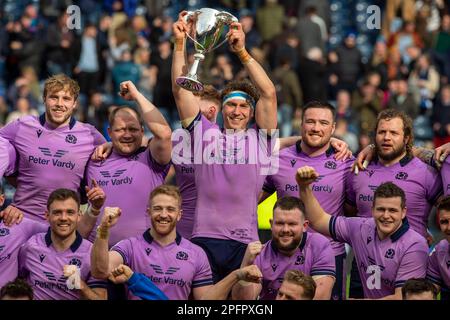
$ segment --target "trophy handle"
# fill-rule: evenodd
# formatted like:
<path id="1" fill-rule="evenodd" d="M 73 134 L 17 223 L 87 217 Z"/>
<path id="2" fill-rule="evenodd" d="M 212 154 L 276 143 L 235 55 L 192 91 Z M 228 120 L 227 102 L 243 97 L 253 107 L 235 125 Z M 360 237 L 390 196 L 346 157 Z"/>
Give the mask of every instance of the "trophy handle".
<path id="1" fill-rule="evenodd" d="M 183 18 L 183 20 L 186 22 L 184 23 L 188 23 L 191 18 L 200 12 L 199 10 L 195 11 L 188 11 L 186 15 Z M 192 41 L 198 46 L 202 48 L 202 52 L 206 50 L 205 49 L 203 45 L 197 41 L 188 33 L 186 33 L 187 37 Z"/>
<path id="2" fill-rule="evenodd" d="M 235 16 L 227 12 L 223 11 L 216 14 L 217 19 L 221 20 L 222 21 L 227 25 L 229 26 L 231 23 L 240 21 L 235 17 Z M 228 41 L 228 39 L 224 39 L 224 40 L 210 50 L 211 51 L 212 51 L 223 45 L 224 43 Z"/>

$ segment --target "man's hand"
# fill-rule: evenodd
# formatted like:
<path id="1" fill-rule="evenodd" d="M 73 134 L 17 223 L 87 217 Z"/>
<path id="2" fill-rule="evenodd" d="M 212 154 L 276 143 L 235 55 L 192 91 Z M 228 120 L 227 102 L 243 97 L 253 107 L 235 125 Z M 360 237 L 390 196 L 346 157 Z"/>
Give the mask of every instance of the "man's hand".
<path id="1" fill-rule="evenodd" d="M 237 277 L 239 281 L 243 281 L 257 283 L 261 283 L 261 281 L 263 277 L 262 273 L 256 265 L 251 265 L 241 268 L 237 271 Z"/>
<path id="2" fill-rule="evenodd" d="M 182 39 L 182 40 L 186 38 L 186 35 L 190 33 L 192 23 L 186 23 L 185 18 L 184 18 L 188 13 L 187 11 L 183 11 L 179 13 L 178 20 L 173 24 L 172 29 L 175 40 Z"/>
<path id="3" fill-rule="evenodd" d="M 125 81 L 120 83 L 120 89 L 119 94 L 122 98 L 126 100 L 131 101 L 137 100 L 138 96 L 140 93 L 132 81 Z"/>
<path id="4" fill-rule="evenodd" d="M 100 226 L 103 229 L 109 229 L 114 226 L 117 222 L 121 214 L 121 209 L 117 207 L 111 208 L 113 207 L 105 207 L 104 209 L 104 213 L 101 221 Z"/>
<path id="5" fill-rule="evenodd" d="M 253 264 L 255 259 L 259 255 L 262 250 L 263 246 L 261 242 L 259 241 L 255 241 L 249 243 L 246 250 L 241 266 L 248 266 Z"/>
<path id="6" fill-rule="evenodd" d="M 110 275 L 109 275 L 108 279 L 115 284 L 121 284 L 125 283 L 130 279 L 133 274 L 133 271 L 127 265 L 121 264 L 118 267 L 112 270 Z"/>
<path id="7" fill-rule="evenodd" d="M 9 206 L 0 212 L 0 218 L 2 218 L 5 225 L 5 226 L 10 227 L 14 224 L 20 224 L 23 219 L 23 212 L 17 208 L 11 205 L 9 205 Z"/>
<path id="8" fill-rule="evenodd" d="M 296 180 L 297 184 L 301 187 L 307 187 L 315 181 L 319 176 L 319 175 L 315 170 L 315 169 L 309 166 L 303 166 L 297 170 L 296 176 Z"/>
<path id="9" fill-rule="evenodd" d="M 228 39 L 229 46 L 231 51 L 236 53 L 244 49 L 245 47 L 245 33 L 243 32 L 242 25 L 238 22 L 234 22 L 230 24 L 230 31 L 228 32 L 226 36 Z"/>
<path id="10" fill-rule="evenodd" d="M 104 204 L 106 199 L 106 197 L 105 193 L 101 187 L 99 187 L 95 179 L 91 179 L 92 186 L 91 188 L 87 186 L 85 188 L 88 200 L 92 207 L 95 211 L 99 211 Z"/>
<path id="11" fill-rule="evenodd" d="M 347 143 L 345 141 L 335 138 L 332 137 L 330 140 L 331 146 L 337 151 L 335 155 L 335 159 L 344 161 L 352 157 L 352 152 L 349 148 Z"/>
<path id="12" fill-rule="evenodd" d="M 443 166 L 442 165 L 445 161 L 446 157 L 450 154 L 450 142 L 449 142 L 435 149 L 435 160 L 439 166 Z"/>
<path id="13" fill-rule="evenodd" d="M 360 151 L 353 165 L 352 166 L 352 171 L 356 174 L 354 175 L 358 175 L 359 171 L 364 171 L 367 167 L 368 165 L 375 155 L 375 146 L 372 144 L 367 145 L 364 149 Z"/>
<path id="14" fill-rule="evenodd" d="M 93 153 L 91 157 L 91 160 L 96 161 L 101 161 L 105 160 L 109 157 L 112 152 L 113 146 L 111 142 L 107 142 L 97 147 L 96 148 Z"/>

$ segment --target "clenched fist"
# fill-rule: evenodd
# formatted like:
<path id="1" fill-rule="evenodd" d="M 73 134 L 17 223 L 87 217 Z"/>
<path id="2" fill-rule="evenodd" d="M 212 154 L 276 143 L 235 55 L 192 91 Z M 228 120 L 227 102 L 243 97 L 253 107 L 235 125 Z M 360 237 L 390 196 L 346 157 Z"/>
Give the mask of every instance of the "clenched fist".
<path id="1" fill-rule="evenodd" d="M 242 266 L 247 266 L 252 265 L 257 256 L 259 255 L 262 250 L 263 246 L 261 242 L 260 241 L 256 241 L 248 244 L 245 254 L 243 259 Z"/>
<path id="2" fill-rule="evenodd" d="M 307 187 L 316 180 L 319 176 L 319 175 L 315 170 L 314 168 L 307 166 L 303 166 L 297 170 L 296 176 L 296 180 L 297 184 L 301 187 Z"/>

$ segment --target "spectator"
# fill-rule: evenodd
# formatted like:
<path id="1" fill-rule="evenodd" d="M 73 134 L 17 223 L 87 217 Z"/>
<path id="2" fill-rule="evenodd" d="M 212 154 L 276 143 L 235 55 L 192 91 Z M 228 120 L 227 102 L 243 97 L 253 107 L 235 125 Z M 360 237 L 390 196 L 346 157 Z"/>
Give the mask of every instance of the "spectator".
<path id="1" fill-rule="evenodd" d="M 316 47 L 312 47 L 308 52 L 306 58 L 302 59 L 300 64 L 299 71 L 299 76 L 302 88 L 304 99 L 304 104 L 312 100 L 326 100 L 326 68 L 323 57 L 321 49 Z"/>
<path id="2" fill-rule="evenodd" d="M 279 4 L 277 0 L 265 0 L 265 4 L 257 9 L 256 15 L 256 19 L 258 30 L 264 42 L 269 42 L 277 36 L 282 33 L 283 22 L 284 18 L 284 8 Z"/>
<path id="3" fill-rule="evenodd" d="M 38 113 L 36 109 L 30 108 L 30 106 L 29 102 L 25 97 L 24 99 L 23 97 L 18 99 L 14 111 L 8 114 L 8 116 L 6 119 L 6 124 L 10 123 L 10 122 L 14 121 L 23 116 L 30 115 L 38 116 Z"/>
<path id="4" fill-rule="evenodd" d="M 73 30 L 68 29 L 67 24 L 69 16 L 65 11 L 61 13 L 56 22 L 49 26 L 46 37 L 47 41 L 46 62 L 47 72 L 51 75 L 55 75 L 61 73 L 71 76 L 72 74 L 72 70 L 76 63 L 75 46 L 74 47 L 76 35 Z"/>
<path id="5" fill-rule="evenodd" d="M 260 47 L 262 40 L 261 36 L 258 31 L 255 27 L 254 22 L 255 24 L 255 20 L 253 15 L 250 10 L 246 9 L 242 9 L 244 10 L 241 10 L 239 15 L 243 30 L 246 35 L 246 42 L 247 50 L 251 50 L 255 47 Z"/>
<path id="6" fill-rule="evenodd" d="M 428 55 L 421 55 L 418 60 L 415 69 L 411 73 L 409 79 L 409 84 L 413 93 L 420 96 L 420 107 L 422 111 L 427 110 L 432 108 L 432 100 L 439 89 L 439 75 L 435 68 L 431 64 L 430 59 Z"/>
<path id="7" fill-rule="evenodd" d="M 414 120 L 418 116 L 419 112 L 419 106 L 412 93 L 408 91 L 408 84 L 406 79 L 398 79 L 397 82 L 397 92 L 391 96 L 387 104 L 387 108 L 392 108 L 404 112 Z"/>
<path id="8" fill-rule="evenodd" d="M 342 119 L 346 120 L 347 125 L 349 131 L 355 134 L 359 133 L 357 124 L 355 120 L 355 114 L 351 105 L 351 97 L 349 92 L 345 90 L 341 90 L 337 92 L 336 107 L 336 120 Z"/>
<path id="9" fill-rule="evenodd" d="M 381 111 L 381 99 L 377 96 L 375 87 L 366 80 L 353 95 L 352 100 L 353 106 L 355 111 L 359 116 L 359 131 L 360 135 L 365 135 L 367 136 L 370 131 L 374 129 L 378 113 Z"/>
<path id="10" fill-rule="evenodd" d="M 117 94 L 120 90 L 120 83 L 124 81 L 130 80 L 134 83 L 138 83 L 140 79 L 140 72 L 139 68 L 132 60 L 132 56 L 130 50 L 126 50 L 122 52 L 121 60 L 113 67 L 112 72 L 113 92 L 115 93 L 114 98 L 114 104 L 122 104 L 129 105 L 129 102 L 121 98 L 121 96 Z"/>
<path id="11" fill-rule="evenodd" d="M 346 119 L 342 118 L 336 120 L 336 126 L 334 134 L 335 137 L 344 141 L 347 143 L 349 148 L 352 152 L 353 153 L 357 153 L 359 149 L 359 146 L 358 137 L 353 133 L 348 130 L 348 123 Z"/>
<path id="12" fill-rule="evenodd" d="M 321 25 L 316 22 L 317 12 L 316 7 L 309 7 L 306 12 L 306 15 L 300 18 L 297 25 L 296 31 L 301 43 L 300 45 L 301 49 L 301 53 L 304 57 L 310 49 L 314 47 L 320 48 L 324 53 L 325 47 L 325 41 L 323 37 L 322 32 Z"/>
<path id="13" fill-rule="evenodd" d="M 441 90 L 440 96 L 436 103 L 433 107 L 433 112 L 432 116 L 434 136 L 434 144 L 436 148 L 450 141 L 450 85 L 446 84 Z"/>
<path id="14" fill-rule="evenodd" d="M 347 91 L 354 92 L 355 84 L 363 72 L 362 55 L 360 51 L 356 46 L 356 33 L 351 32 L 346 35 L 343 45 L 342 45 L 336 49 L 336 51 L 338 58 L 337 65 L 338 63 L 338 75 L 337 73 L 338 80 L 338 84 L 339 88 L 349 90 Z"/>
<path id="15" fill-rule="evenodd" d="M 407 54 L 407 48 L 411 46 L 416 46 L 423 49 L 424 45 L 420 36 L 415 30 L 415 26 L 414 22 L 410 21 L 405 21 L 401 30 L 392 35 L 391 36 L 388 41 L 388 47 L 390 48 L 394 47 L 398 49 L 402 58 L 402 60 L 405 64 L 409 64 L 409 58 L 410 58 Z"/>

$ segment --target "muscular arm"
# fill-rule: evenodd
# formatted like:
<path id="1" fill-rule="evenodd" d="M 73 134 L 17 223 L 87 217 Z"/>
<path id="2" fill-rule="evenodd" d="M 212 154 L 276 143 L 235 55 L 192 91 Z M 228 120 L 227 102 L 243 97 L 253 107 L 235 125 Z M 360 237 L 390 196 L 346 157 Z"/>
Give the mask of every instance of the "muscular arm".
<path id="1" fill-rule="evenodd" d="M 90 288 L 82 279 L 81 281 L 81 285 L 80 294 L 83 299 L 90 300 L 107 300 L 107 290 L 104 288 Z"/>
<path id="2" fill-rule="evenodd" d="M 173 53 L 171 73 L 172 85 L 172 90 L 181 122 L 183 127 L 187 127 L 192 122 L 199 112 L 200 110 L 197 99 L 191 92 L 182 88 L 176 84 L 176 80 L 178 77 L 187 75 L 188 69 L 185 44 L 186 40 L 186 33 L 189 29 L 188 25 L 183 21 L 184 12 L 180 13 L 178 21 L 173 26 L 173 31 L 175 39 L 175 49 Z"/>
<path id="3" fill-rule="evenodd" d="M 331 276 L 322 276 L 320 277 L 313 277 L 316 284 L 316 291 L 313 300 L 330 300 L 332 292 L 332 289 L 335 282 L 335 278 Z"/>

